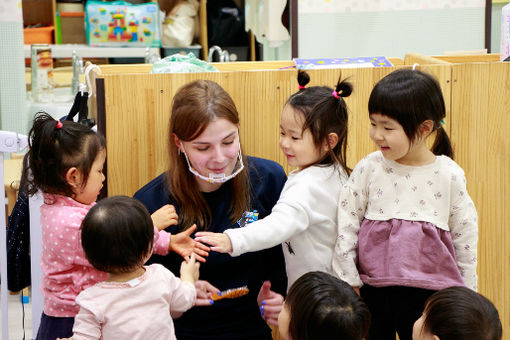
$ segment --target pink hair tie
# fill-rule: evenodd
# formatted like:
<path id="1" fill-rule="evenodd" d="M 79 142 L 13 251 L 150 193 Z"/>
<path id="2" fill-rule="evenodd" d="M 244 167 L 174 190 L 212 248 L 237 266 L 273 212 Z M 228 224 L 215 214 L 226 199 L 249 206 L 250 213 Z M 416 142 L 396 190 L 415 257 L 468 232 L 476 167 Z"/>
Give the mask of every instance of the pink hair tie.
<path id="1" fill-rule="evenodd" d="M 306 89 L 306 86 L 300 85 L 298 86 L 299 90 Z"/>
<path id="2" fill-rule="evenodd" d="M 58 129 L 62 128 L 63 125 L 61 121 L 57 120 L 56 128 Z"/>
<path id="3" fill-rule="evenodd" d="M 338 93 L 334 90 L 332 93 L 333 96 L 338 99 L 339 97 Z"/>

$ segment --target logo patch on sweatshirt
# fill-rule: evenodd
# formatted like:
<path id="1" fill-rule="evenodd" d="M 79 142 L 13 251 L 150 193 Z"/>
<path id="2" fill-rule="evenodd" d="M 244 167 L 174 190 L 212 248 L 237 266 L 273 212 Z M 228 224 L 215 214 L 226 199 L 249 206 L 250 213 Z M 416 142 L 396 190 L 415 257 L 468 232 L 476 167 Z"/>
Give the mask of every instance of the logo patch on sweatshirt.
<path id="1" fill-rule="evenodd" d="M 258 220 L 259 212 L 258 214 L 257 210 L 255 210 L 251 212 L 249 211 L 244 212 L 242 216 L 237 222 L 237 223 L 240 227 L 244 227 L 245 225 L 249 224 Z"/>

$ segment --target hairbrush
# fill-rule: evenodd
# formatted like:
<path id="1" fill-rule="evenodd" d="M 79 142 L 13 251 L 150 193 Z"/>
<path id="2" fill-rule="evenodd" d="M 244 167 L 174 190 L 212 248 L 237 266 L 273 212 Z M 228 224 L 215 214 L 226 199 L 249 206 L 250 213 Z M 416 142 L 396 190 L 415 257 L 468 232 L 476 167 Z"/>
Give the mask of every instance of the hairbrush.
<path id="1" fill-rule="evenodd" d="M 247 286 L 241 286 L 243 287 L 234 288 L 225 290 L 217 293 L 213 293 L 211 297 L 212 300 L 215 301 L 222 299 L 228 298 L 229 299 L 237 298 L 245 295 L 248 294 L 249 290 Z"/>

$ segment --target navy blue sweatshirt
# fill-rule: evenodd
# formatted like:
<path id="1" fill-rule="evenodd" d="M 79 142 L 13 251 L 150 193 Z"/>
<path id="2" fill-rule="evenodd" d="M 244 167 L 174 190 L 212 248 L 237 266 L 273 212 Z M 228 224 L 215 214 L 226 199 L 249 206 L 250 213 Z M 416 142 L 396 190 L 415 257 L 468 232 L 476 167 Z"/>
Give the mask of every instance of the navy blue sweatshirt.
<path id="1" fill-rule="evenodd" d="M 219 340 L 251 340 L 272 339 L 270 330 L 260 315 L 256 299 L 262 283 L 266 280 L 270 280 L 274 291 L 284 294 L 287 283 L 284 260 L 281 245 L 266 250 L 244 254 L 236 257 L 211 251 L 205 262 L 200 265 L 200 279 L 205 280 L 221 290 L 248 285 L 250 293 L 242 298 L 217 300 L 212 306 L 200 307 L 193 307 L 179 318 L 174 320 L 177 340 L 198 340 L 202 339 Z M 260 219 L 267 216 L 277 201 L 286 180 L 286 176 L 281 166 L 273 161 L 248 156 L 246 167 L 249 173 L 251 185 L 251 211 L 257 210 Z M 205 230 L 220 233 L 227 229 L 240 227 L 238 223 L 230 221 L 230 205 L 232 198 L 232 181 L 227 181 L 216 191 L 203 194 L 212 214 L 212 224 Z M 166 204 L 174 205 L 179 215 L 179 208 L 169 192 L 165 173 L 152 180 L 133 195 L 146 206 L 151 214 Z M 149 262 L 162 264 L 178 276 L 183 257 L 172 252 L 165 256 L 153 255 Z M 180 226 L 170 226 L 165 230 L 173 234 L 180 232 Z"/>

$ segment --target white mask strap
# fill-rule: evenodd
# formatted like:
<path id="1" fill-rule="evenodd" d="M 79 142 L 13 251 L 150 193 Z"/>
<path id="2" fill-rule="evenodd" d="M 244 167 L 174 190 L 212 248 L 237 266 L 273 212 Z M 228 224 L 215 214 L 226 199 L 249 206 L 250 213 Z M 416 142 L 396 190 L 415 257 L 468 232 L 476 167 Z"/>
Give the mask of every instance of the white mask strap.
<path id="1" fill-rule="evenodd" d="M 210 183 L 224 183 L 238 175 L 244 168 L 242 157 L 240 144 L 239 149 L 238 158 L 239 168 L 230 175 L 226 177 L 224 173 L 218 174 L 210 173 L 208 177 L 202 175 L 196 170 L 192 167 L 187 156 L 187 153 L 182 146 L 182 152 L 184 155 L 190 172 L 201 179 Z"/>

